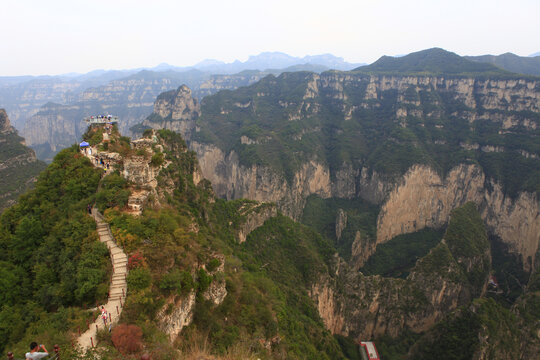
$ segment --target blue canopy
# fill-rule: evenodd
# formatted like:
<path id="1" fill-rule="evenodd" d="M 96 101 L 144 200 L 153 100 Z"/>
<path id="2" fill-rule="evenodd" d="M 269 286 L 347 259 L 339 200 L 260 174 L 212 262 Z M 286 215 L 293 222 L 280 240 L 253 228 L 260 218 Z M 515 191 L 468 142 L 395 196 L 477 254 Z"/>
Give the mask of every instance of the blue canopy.
<path id="1" fill-rule="evenodd" d="M 89 146 L 89 143 L 85 141 L 84 141 L 80 143 L 80 147 L 85 147 Z"/>

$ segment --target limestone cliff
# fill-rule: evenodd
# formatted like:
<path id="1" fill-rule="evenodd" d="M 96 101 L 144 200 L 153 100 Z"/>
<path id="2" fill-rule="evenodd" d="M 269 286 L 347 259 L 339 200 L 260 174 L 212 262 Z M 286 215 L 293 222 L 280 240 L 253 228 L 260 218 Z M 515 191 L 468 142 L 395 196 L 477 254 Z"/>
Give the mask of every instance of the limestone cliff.
<path id="1" fill-rule="evenodd" d="M 293 218 L 298 219 L 301 215 L 305 202 L 306 197 L 312 194 L 316 194 L 323 198 L 334 197 L 351 198 L 357 196 L 362 192 L 377 188 L 381 190 L 389 185 L 377 183 L 377 172 L 370 176 L 347 166 L 336 173 L 336 179 L 331 181 L 329 168 L 320 163 L 313 161 L 304 164 L 299 171 L 295 173 L 291 182 L 287 181 L 284 176 L 275 172 L 270 168 L 257 165 L 246 167 L 240 163 L 238 157 L 234 151 L 227 155 L 218 147 L 191 141 L 190 146 L 197 154 L 203 175 L 211 181 L 216 195 L 229 199 L 247 198 L 259 201 L 277 203 L 280 210 Z M 380 198 L 381 194 L 371 193 L 371 198 Z M 365 188 L 360 186 L 365 184 Z"/>
<path id="2" fill-rule="evenodd" d="M 143 72 L 133 76 L 112 81 L 105 85 L 86 89 L 67 101 L 57 100 L 63 103 L 59 104 L 48 103 L 35 110 L 35 115 L 27 118 L 23 132 L 30 146 L 38 150 L 38 156 L 48 159 L 59 150 L 76 142 L 84 132 L 87 126 L 82 120 L 85 116 L 110 113 L 117 116 L 121 119 L 119 126 L 122 133 L 129 135 L 130 127 L 141 122 L 152 112 L 154 100 L 158 94 L 177 87 L 180 80 L 165 74 L 161 76 L 154 76 L 149 72 Z"/>
<path id="3" fill-rule="evenodd" d="M 17 132 L 11 123 L 4 109 L 0 109 L 0 212 L 14 203 L 18 196 L 23 193 L 31 187 L 40 171 L 45 168 L 45 164 L 37 160 L 36 156 L 34 151 L 26 146 L 24 139 L 18 136 Z"/>
<path id="4" fill-rule="evenodd" d="M 485 187 L 486 179 L 480 167 L 472 165 L 462 165 L 451 170 L 443 180 L 436 172 L 426 166 L 415 166 L 406 173 L 401 182 L 389 194 L 380 212 L 377 224 L 377 243 L 382 243 L 400 234 L 414 232 L 426 227 L 440 227 L 448 222 L 451 211 L 467 202 L 472 201 L 479 205 L 484 220 L 489 231 L 499 236 L 509 246 L 511 251 L 521 256 L 527 271 L 530 271 L 540 244 L 540 214 L 538 200 L 535 194 L 523 192 L 515 199 L 505 196 L 500 185 L 492 183 L 489 187 Z"/>
<path id="5" fill-rule="evenodd" d="M 158 96 L 154 104 L 154 113 L 142 123 L 142 127 L 157 129 L 168 129 L 180 133 L 187 141 L 195 127 L 195 122 L 200 113 L 200 106 L 195 98 L 192 97 L 191 90 L 186 86 L 182 84 L 178 89 L 163 93 Z"/>
<path id="6" fill-rule="evenodd" d="M 383 335 L 398 336 L 405 327 L 409 328 L 416 332 L 426 331 L 445 315 L 465 303 L 470 298 L 467 294 L 467 289 L 461 284 L 453 279 L 461 271 L 456 262 L 449 262 L 441 273 L 413 272 L 408 279 L 400 279 L 386 278 L 379 276 L 365 276 L 351 269 L 345 263 L 336 263 L 334 276 L 322 279 L 312 287 L 310 295 L 314 301 L 321 316 L 327 328 L 333 333 L 360 339 L 367 339 Z"/>
<path id="7" fill-rule="evenodd" d="M 323 198 L 336 197 L 349 199 L 359 197 L 380 205 L 382 209 L 377 224 L 377 243 L 381 243 L 397 235 L 429 227 L 440 227 L 446 224 L 451 210 L 469 201 L 478 204 L 490 232 L 499 236 L 510 246 L 511 251 L 521 255 L 529 270 L 540 242 L 538 235 L 538 198 L 532 193 L 516 188 L 513 195 L 505 189 L 504 179 L 494 179 L 493 172 L 488 176 L 483 165 L 471 166 L 469 161 L 456 162 L 443 171 L 432 164 L 437 161 L 424 159 L 433 151 L 448 152 L 466 150 L 465 158 L 487 159 L 483 153 L 499 153 L 517 161 L 538 159 L 533 141 L 513 142 L 506 146 L 461 141 L 455 150 L 441 134 L 452 133 L 453 121 L 463 121 L 463 126 L 471 129 L 475 126 L 497 129 L 493 136 L 521 136 L 533 139 L 539 127 L 536 117 L 540 110 L 540 82 L 533 78 L 501 78 L 429 75 L 424 76 L 374 75 L 350 72 L 328 72 L 321 74 L 284 74 L 278 78 L 267 78 L 238 94 L 236 100 L 206 99 L 188 145 L 198 154 L 203 175 L 211 181 L 217 196 L 229 199 L 245 198 L 276 203 L 280 210 L 295 219 L 300 219 L 307 195 L 315 194 Z M 337 114 L 327 127 L 336 128 L 329 136 L 327 147 L 339 146 L 340 142 L 354 142 L 345 130 L 370 119 L 387 116 L 399 135 L 402 131 L 406 136 L 393 135 L 379 140 L 399 148 L 412 136 L 409 128 L 418 127 L 420 133 L 431 127 L 431 139 L 412 138 L 410 147 L 399 151 L 416 151 L 423 146 L 427 147 L 426 155 L 417 159 L 425 164 L 400 162 L 398 154 L 393 161 L 403 168 L 403 174 L 387 171 L 388 163 L 379 162 L 378 154 L 362 153 L 355 160 L 353 147 L 349 155 L 351 159 L 338 163 L 327 161 L 334 154 L 320 153 L 320 147 L 303 151 L 304 145 L 324 140 L 323 128 L 311 125 L 326 110 Z M 274 133 L 260 130 L 252 135 L 238 135 L 238 129 L 228 118 L 240 119 L 267 116 L 261 111 L 272 108 L 274 122 L 284 121 L 283 128 L 293 129 L 276 139 L 277 124 Z M 300 150 L 286 159 L 299 164 L 292 167 L 284 161 L 275 167 L 276 160 L 265 156 L 286 141 Z M 272 91 L 281 84 L 294 85 L 303 92 L 275 95 Z M 355 257 L 359 260 L 368 258 L 375 247 L 361 249 L 357 247 Z M 355 133 L 358 138 L 357 149 L 365 147 L 365 133 Z M 223 129 L 214 134 L 219 141 L 212 143 L 206 134 L 214 128 Z M 257 153 L 263 159 L 251 162 L 245 160 Z M 309 136 L 316 136 L 305 143 L 303 139 Z M 472 129 L 470 137 L 479 137 Z M 292 168 L 287 174 L 281 168 Z"/>
<path id="8" fill-rule="evenodd" d="M 310 295 L 315 302 L 325 324 L 330 331 L 346 336 L 363 339 L 384 335 L 397 336 L 405 328 L 418 332 L 423 332 L 429 329 L 447 314 L 484 293 L 491 267 L 487 237 L 481 218 L 474 204 L 469 203 L 451 212 L 451 220 L 443 240 L 424 257 L 419 260 L 406 279 L 386 278 L 379 276 L 364 276 L 336 257 L 329 276 L 323 276 L 312 287 Z M 464 235 L 461 231 L 464 227 L 468 229 Z"/>

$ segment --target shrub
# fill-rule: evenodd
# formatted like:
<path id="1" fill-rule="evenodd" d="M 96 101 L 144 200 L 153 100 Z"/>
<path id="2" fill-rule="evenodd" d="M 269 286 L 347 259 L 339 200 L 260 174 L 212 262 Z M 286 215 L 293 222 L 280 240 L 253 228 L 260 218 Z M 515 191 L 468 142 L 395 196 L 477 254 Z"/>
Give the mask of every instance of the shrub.
<path id="1" fill-rule="evenodd" d="M 111 338 L 114 345 L 118 351 L 125 355 L 134 353 L 142 349 L 142 329 L 135 325 L 131 325 L 121 324 L 113 329 Z"/>
<path id="2" fill-rule="evenodd" d="M 129 272 L 127 279 L 128 285 L 129 288 L 135 290 L 141 290 L 147 288 L 151 283 L 151 275 L 149 270 L 145 268 L 137 268 Z"/>
<path id="3" fill-rule="evenodd" d="M 145 262 L 143 255 L 138 251 L 136 252 L 128 258 L 128 269 L 131 270 L 138 268 L 143 266 Z"/>
<path id="4" fill-rule="evenodd" d="M 152 157 L 150 162 L 152 166 L 157 167 L 161 166 L 164 162 L 164 158 L 163 153 L 155 153 Z"/>
<path id="5" fill-rule="evenodd" d="M 180 292 L 181 288 L 181 273 L 177 270 L 176 270 L 172 272 L 164 275 L 161 280 L 159 284 L 159 288 L 164 291 L 168 293 L 175 291 Z"/>
<path id="6" fill-rule="evenodd" d="M 212 280 L 212 278 L 204 269 L 200 269 L 198 273 L 199 291 L 203 292 L 208 289 L 209 286 Z"/>
<path id="7" fill-rule="evenodd" d="M 190 291 L 194 288 L 194 283 L 193 278 L 189 272 L 185 271 L 181 271 L 180 273 L 181 289 L 183 293 L 186 293 Z"/>
<path id="8" fill-rule="evenodd" d="M 136 155 L 141 156 L 147 157 L 148 155 L 147 151 L 144 149 L 139 149 L 136 151 Z"/>
<path id="9" fill-rule="evenodd" d="M 212 272 L 218 268 L 221 264 L 220 260 L 216 258 L 214 258 L 207 264 L 206 269 L 210 272 Z"/>
<path id="10" fill-rule="evenodd" d="M 143 136 L 145 138 L 151 138 L 151 137 L 153 134 L 153 130 L 151 129 L 146 129 L 145 131 L 144 129 Z"/>

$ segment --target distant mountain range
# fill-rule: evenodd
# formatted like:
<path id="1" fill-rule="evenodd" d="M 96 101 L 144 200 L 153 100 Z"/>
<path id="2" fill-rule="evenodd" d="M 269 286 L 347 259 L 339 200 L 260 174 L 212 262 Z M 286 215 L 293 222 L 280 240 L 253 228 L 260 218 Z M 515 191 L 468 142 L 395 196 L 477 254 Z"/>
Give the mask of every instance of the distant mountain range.
<path id="1" fill-rule="evenodd" d="M 206 60 L 189 67 L 177 67 L 164 63 L 148 69 L 114 70 L 95 70 L 85 74 L 66 74 L 55 76 L 34 76 L 0 77 L 0 106 L 5 108 L 13 124 L 26 139 L 28 145 L 36 150 L 38 158 L 48 160 L 60 149 L 76 141 L 87 127 L 80 120 L 85 116 L 108 112 L 122 117 L 121 131 L 127 134 L 132 126 L 141 122 L 151 113 L 154 99 L 162 92 L 174 89 L 185 83 L 199 100 L 222 90 L 231 90 L 257 82 L 270 74 L 276 76 L 284 72 L 306 71 L 320 73 L 332 69 L 372 74 L 413 75 L 432 74 L 450 76 L 493 76 L 502 77 L 515 76 L 510 72 L 540 76 L 540 57 L 522 57 L 512 54 L 465 57 L 438 48 L 434 48 L 398 57 L 384 56 L 370 65 L 347 63 L 341 58 L 329 54 L 303 57 L 295 57 L 279 52 L 268 52 L 252 56 L 246 62 L 236 61 L 230 63 L 214 60 Z"/>
<path id="2" fill-rule="evenodd" d="M 51 75 L 29 76 L 0 76 L 0 87 L 35 80 L 45 81 L 53 79 L 61 79 L 67 81 L 77 81 L 83 83 L 88 87 L 101 85 L 109 81 L 125 77 L 143 70 L 156 71 L 156 72 L 169 71 L 182 72 L 192 70 L 197 70 L 213 74 L 231 74 L 240 72 L 246 70 L 258 70 L 263 71 L 275 69 L 282 69 L 297 66 L 301 66 L 312 67 L 318 71 L 331 70 L 329 69 L 342 70 L 350 70 L 364 64 L 362 63 L 350 63 L 345 61 L 342 57 L 338 57 L 331 54 L 326 54 L 300 57 L 296 57 L 280 52 L 264 52 L 260 54 L 250 56 L 246 62 L 236 61 L 229 63 L 213 59 L 206 59 L 192 66 L 176 66 L 165 63 L 162 63 L 154 67 L 146 67 L 123 70 L 104 70 L 102 69 L 94 70 L 84 74 L 76 73 L 70 73 L 52 76 Z"/>
<path id="3" fill-rule="evenodd" d="M 537 53 L 530 54 L 529 57 L 533 57 L 540 56 L 540 52 L 535 52 Z"/>
<path id="4" fill-rule="evenodd" d="M 213 75 L 228 75 L 248 71 L 271 73 L 277 75 L 282 72 L 306 71 L 321 72 L 332 69 L 339 70 L 350 70 L 363 64 L 346 62 L 343 58 L 328 54 L 299 57 L 295 57 L 279 52 L 265 52 L 258 55 L 250 56 L 248 60 L 244 62 L 237 60 L 231 63 L 208 59 L 192 66 L 180 67 L 164 63 L 152 68 L 142 68 L 118 70 L 108 70 L 98 69 L 84 74 L 70 73 L 53 76 L 49 75 L 31 76 L 0 76 L 0 106 L 6 109 L 14 126 L 20 130 L 24 129 L 25 121 L 38 112 L 39 107 L 49 102 L 64 104 L 72 103 L 78 100 L 85 91 L 107 85 L 116 80 L 122 80 L 132 77 L 148 79 L 154 77 L 155 79 L 170 78 L 172 86 L 167 91 L 178 87 L 177 81 L 185 81 L 192 89 Z M 157 93 L 152 93 L 153 98 L 164 89 L 160 89 Z"/>

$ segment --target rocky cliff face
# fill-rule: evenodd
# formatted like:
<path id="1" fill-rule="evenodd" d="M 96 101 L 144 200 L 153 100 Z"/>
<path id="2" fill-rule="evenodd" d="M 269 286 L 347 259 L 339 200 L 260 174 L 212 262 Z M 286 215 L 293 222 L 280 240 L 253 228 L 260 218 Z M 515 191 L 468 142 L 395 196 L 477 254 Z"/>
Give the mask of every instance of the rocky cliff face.
<path id="1" fill-rule="evenodd" d="M 81 120 L 86 116 L 109 113 L 119 116 L 121 120 L 119 124 L 120 131 L 129 135 L 129 128 L 135 124 L 140 122 L 152 112 L 153 101 L 158 94 L 177 85 L 167 78 L 158 79 L 130 78 L 120 80 L 116 80 L 101 87 L 88 89 L 84 91 L 66 105 L 49 103 L 40 108 L 38 112 L 26 121 L 23 132 L 30 146 L 40 150 L 38 155 L 43 158 L 48 158 L 61 149 L 76 142 L 84 132 L 88 125 Z"/>
<path id="2" fill-rule="evenodd" d="M 540 244 L 540 215 L 537 198 L 535 194 L 523 192 L 515 199 L 505 196 L 500 185 L 496 184 L 489 185 L 490 191 L 485 185 L 485 175 L 478 166 L 468 165 L 462 165 L 451 170 L 443 180 L 440 176 L 431 169 L 424 166 L 415 166 L 406 173 L 402 180 L 388 196 L 382 207 L 377 224 L 377 243 L 385 242 L 395 236 L 405 233 L 414 232 L 426 227 L 440 227 L 448 222 L 451 211 L 469 201 L 475 202 L 481 209 L 482 216 L 490 231 L 500 237 L 509 246 L 511 251 L 521 256 L 527 271 L 530 271 Z"/>
<path id="3" fill-rule="evenodd" d="M 195 122 L 200 114 L 200 106 L 195 98 L 192 97 L 191 90 L 186 86 L 182 85 L 178 89 L 163 93 L 158 96 L 154 104 L 154 113 L 142 123 L 143 127 L 157 129 L 168 129 L 180 133 L 184 138 L 188 140 L 195 126 Z"/>
<path id="4" fill-rule="evenodd" d="M 538 234 L 539 215 L 536 195 L 522 191 L 511 197 L 502 191 L 502 185 L 486 175 L 482 167 L 459 164 L 449 169 L 443 178 L 430 166 L 413 165 L 401 176 L 385 173 L 375 169 L 365 162 L 345 162 L 337 166 L 315 156 L 300 164 L 289 178 L 271 166 L 245 163 L 237 152 L 238 145 L 226 152 L 215 144 L 204 143 L 196 137 L 189 145 L 198 155 L 203 175 L 211 181 L 217 195 L 229 199 L 246 198 L 276 203 L 281 211 L 295 219 L 299 219 L 307 196 L 315 194 L 323 198 L 333 197 L 346 198 L 359 197 L 381 205 L 382 209 L 377 224 L 377 243 L 381 243 L 397 235 L 418 230 L 427 226 L 439 227 L 445 224 L 452 209 L 471 200 L 481 207 L 483 217 L 491 232 L 498 235 L 517 253 L 521 255 L 527 267 L 531 266 L 540 242 Z M 533 79 L 496 79 L 432 76 L 391 76 L 333 72 L 306 75 L 304 94 L 299 101 L 277 98 L 270 103 L 283 109 L 291 122 L 308 120 L 320 115 L 325 106 L 341 113 L 345 122 L 353 121 L 355 114 L 385 106 L 385 102 L 392 101 L 392 113 L 388 114 L 403 128 L 409 128 L 411 119 L 439 119 L 446 116 L 459 118 L 470 124 L 480 121 L 500 129 L 499 134 L 508 134 L 537 131 L 538 124 L 534 114 L 540 113 L 540 82 Z M 462 143 L 460 148 L 480 153 L 501 152 L 512 157 L 534 159 L 540 155 L 514 144 L 510 147 Z M 253 89 L 253 98 L 245 110 L 223 103 L 223 121 L 232 114 L 248 111 L 254 116 L 258 116 L 256 102 L 269 97 L 271 93 Z M 259 149 L 269 139 L 244 136 L 235 140 L 246 148 Z M 355 251 L 358 259 L 367 258 L 374 248 Z M 431 139 L 431 146 L 447 146 L 448 139 Z M 301 141 L 308 131 L 304 129 L 287 141 Z M 446 128 L 450 124 L 437 120 L 435 131 Z M 459 104 L 449 113 L 444 107 L 454 103 Z M 284 81 L 295 74 L 284 74 L 279 79 Z M 269 80 L 267 86 L 272 86 L 277 82 Z M 201 124 L 205 121 L 204 107 Z M 196 135 L 198 127 L 192 127 Z M 393 139 L 398 145 L 401 140 Z"/>
<path id="5" fill-rule="evenodd" d="M 443 317 L 459 307 L 470 303 L 472 299 L 483 295 L 491 268 L 487 235 L 478 212 L 474 204 L 468 203 L 452 212 L 450 221 L 444 239 L 425 256 L 419 259 L 406 279 L 386 278 L 379 276 L 365 276 L 351 268 L 340 259 L 336 257 L 328 276 L 322 276 L 312 287 L 310 295 L 315 302 L 323 320 L 328 329 L 334 333 L 361 339 L 377 337 L 383 335 L 398 336 L 403 329 L 407 328 L 414 332 L 423 332 L 429 329 Z M 467 227 L 466 233 L 461 231 Z"/>
<path id="6" fill-rule="evenodd" d="M 315 193 L 323 198 L 334 197 L 347 198 L 362 197 L 372 201 L 382 199 L 382 208 L 377 223 L 377 244 L 384 242 L 398 235 L 417 231 L 427 227 L 440 227 L 447 223 L 451 211 L 469 201 L 475 202 L 483 209 L 482 214 L 490 231 L 498 236 L 511 246 L 512 251 L 521 255 L 529 271 L 540 243 L 540 213 L 536 195 L 529 193 L 521 193 L 516 200 L 505 196 L 499 184 L 493 184 L 493 190 L 488 191 L 485 186 L 485 175 L 479 167 L 462 165 L 451 170 L 443 181 L 432 168 L 424 166 L 415 166 L 408 171 L 398 184 L 394 185 L 388 181 L 382 181 L 376 171 L 369 176 L 367 168 L 355 171 L 351 168 L 342 169 L 334 182 L 330 181 L 329 169 L 320 164 L 314 163 L 305 164 L 300 172 L 296 173 L 291 184 L 270 169 L 254 165 L 250 168 L 243 167 L 233 152 L 227 156 L 217 147 L 193 142 L 191 146 L 197 152 L 202 172 L 212 183 L 217 195 L 230 199 L 245 198 L 261 201 L 275 202 L 284 213 L 296 219 L 300 218 L 306 197 Z M 354 250 L 359 266 L 374 252 L 375 246 Z"/>
<path id="7" fill-rule="evenodd" d="M 242 86 L 247 86 L 256 82 L 268 75 L 268 73 L 262 72 L 254 72 L 252 73 L 241 73 L 230 75 L 213 75 L 208 79 L 201 83 L 198 88 L 194 88 L 194 93 L 197 98 L 201 99 L 206 96 L 214 94 L 222 90 L 233 90 Z"/>
<path id="8" fill-rule="evenodd" d="M 343 263 L 336 264 L 334 276 L 322 279 L 312 287 L 310 294 L 327 328 L 333 333 L 360 339 L 367 339 L 383 335 L 398 336 L 405 327 L 417 332 L 426 331 L 448 313 L 467 302 L 471 298 L 465 286 L 451 277 L 462 272 L 457 264 L 453 261 L 445 265 L 440 273 L 429 273 L 419 270 L 412 272 L 407 279 L 396 279 L 377 276 L 365 276 L 353 270 Z"/>
<path id="9" fill-rule="evenodd" d="M 277 203 L 280 210 L 297 220 L 301 215 L 307 196 L 315 194 L 323 198 L 334 197 L 351 198 L 366 192 L 369 198 L 379 199 L 382 195 L 370 191 L 375 188 L 383 189 L 389 185 L 377 183 L 377 174 L 375 173 L 370 176 L 348 166 L 337 172 L 335 181 L 331 181 L 329 167 L 314 161 L 304 164 L 299 172 L 295 173 L 291 182 L 286 181 L 285 177 L 267 167 L 255 165 L 247 168 L 240 163 L 238 157 L 234 151 L 226 155 L 222 150 L 215 146 L 191 141 L 190 146 L 197 154 L 203 175 L 211 181 L 216 195 L 229 199 L 247 198 L 259 201 Z M 364 188 L 358 185 L 366 185 Z"/>
<path id="10" fill-rule="evenodd" d="M 17 132 L 11 123 L 4 109 L 0 109 L 0 211 L 15 203 L 17 197 L 31 187 L 40 171 L 45 168 L 45 164 L 37 160 L 36 156 L 34 151 L 26 146 L 24 139 L 18 136 Z"/>
<path id="11" fill-rule="evenodd" d="M 188 295 L 180 296 L 174 296 L 170 297 L 165 305 L 158 311 L 157 316 L 161 330 L 167 334 L 171 344 L 181 332 L 183 328 L 190 325 L 193 321 L 195 308 L 198 300 L 196 296 L 195 290 L 191 290 Z M 206 290 L 202 294 L 202 298 L 211 302 L 214 306 L 218 306 L 224 301 L 227 294 L 226 285 L 224 280 L 220 280 L 214 279 Z M 222 255 L 215 255 L 220 261 L 220 266 L 209 274 L 213 275 L 223 274 L 225 257 Z"/>

